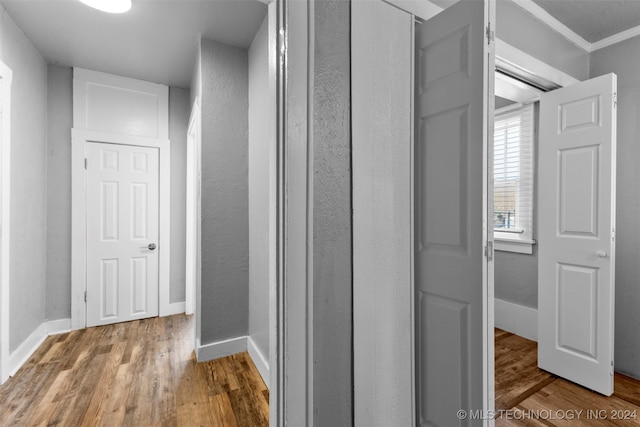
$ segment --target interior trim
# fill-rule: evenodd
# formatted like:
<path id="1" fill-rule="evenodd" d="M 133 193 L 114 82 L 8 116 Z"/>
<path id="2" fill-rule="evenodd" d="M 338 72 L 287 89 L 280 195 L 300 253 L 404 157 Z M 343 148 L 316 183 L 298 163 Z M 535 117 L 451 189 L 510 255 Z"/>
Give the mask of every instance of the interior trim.
<path id="1" fill-rule="evenodd" d="M 586 40 L 558 20 L 541 7 L 536 4 L 533 0 L 511 0 L 515 3 L 555 31 L 559 33 L 571 42 L 580 48 L 590 53 L 640 35 L 640 25 L 610 36 L 592 43 Z"/>
<path id="2" fill-rule="evenodd" d="M 158 250 L 159 262 L 158 315 L 162 317 L 173 313 L 170 302 L 170 164 L 170 141 L 166 139 L 160 139 L 136 136 L 131 136 L 106 132 L 82 130 L 72 128 L 72 258 L 71 308 L 72 330 L 86 328 L 86 303 L 84 299 L 84 292 L 86 288 L 86 265 L 85 261 L 86 245 L 86 214 L 86 194 L 85 190 L 86 172 L 84 168 L 84 161 L 87 143 L 90 141 L 159 148 L 159 231 Z"/>
<path id="3" fill-rule="evenodd" d="M 553 84 L 560 88 L 581 82 L 578 79 L 553 67 L 515 47 L 499 39 L 496 39 L 495 57 L 496 69 L 503 71 L 507 69 L 509 74 L 524 81 L 530 81 L 535 78 L 533 83 L 537 86 L 543 86 Z"/>
<path id="4" fill-rule="evenodd" d="M 639 26 L 633 27 L 629 29 L 592 43 L 590 52 L 591 52 L 613 45 L 640 35 L 640 24 Z"/>

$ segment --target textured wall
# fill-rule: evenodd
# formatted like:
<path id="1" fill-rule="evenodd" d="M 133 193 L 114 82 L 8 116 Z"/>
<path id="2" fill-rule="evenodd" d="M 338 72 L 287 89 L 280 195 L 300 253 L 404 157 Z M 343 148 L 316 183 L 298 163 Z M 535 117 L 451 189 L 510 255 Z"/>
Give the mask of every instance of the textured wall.
<path id="1" fill-rule="evenodd" d="M 248 121 L 249 125 L 249 173 L 248 177 L 249 193 L 249 334 L 263 356 L 268 360 L 269 350 L 269 256 L 270 242 L 269 237 L 270 215 L 270 146 L 275 143 L 272 137 L 272 111 L 274 106 L 270 104 L 269 87 L 268 28 L 268 18 L 265 18 L 249 49 L 249 79 L 248 83 L 249 97 Z"/>
<path id="2" fill-rule="evenodd" d="M 47 203 L 47 66 L 45 60 L 0 5 L 0 58 L 13 72 L 11 111 L 11 201 L 10 283 L 10 351 L 14 351 L 45 319 L 46 309 Z"/>
<path id="3" fill-rule="evenodd" d="M 320 0 L 313 3 L 314 10 L 313 113 L 312 135 L 313 197 L 313 338 L 314 358 L 313 373 L 314 425 L 347 426 L 352 424 L 352 281 L 351 200 L 350 41 L 350 5 L 348 1 L 332 0 Z"/>
<path id="4" fill-rule="evenodd" d="M 201 43 L 202 137 L 202 223 L 201 227 L 202 275 L 200 294 L 201 331 L 200 338 L 202 345 L 246 335 L 248 331 L 248 278 L 249 250 L 248 225 L 248 56 L 246 50 L 203 39 Z"/>
<path id="5" fill-rule="evenodd" d="M 640 194 L 640 170 L 638 166 L 640 160 L 640 62 L 640 36 L 594 52 L 591 58 L 591 78 L 612 72 L 618 75 L 617 144 L 617 204 L 615 292 L 615 362 L 616 370 L 640 378 L 640 289 Z"/>

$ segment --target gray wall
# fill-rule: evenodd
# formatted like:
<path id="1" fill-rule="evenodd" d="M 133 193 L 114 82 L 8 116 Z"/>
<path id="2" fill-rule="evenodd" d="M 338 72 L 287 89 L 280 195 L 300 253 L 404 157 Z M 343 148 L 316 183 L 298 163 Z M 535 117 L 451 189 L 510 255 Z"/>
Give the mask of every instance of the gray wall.
<path id="1" fill-rule="evenodd" d="M 248 118 L 249 130 L 248 151 L 249 243 L 249 334 L 261 354 L 268 360 L 269 352 L 269 281 L 270 277 L 269 260 L 270 242 L 269 238 L 270 214 L 270 165 L 269 161 L 272 130 L 270 109 L 275 107 L 270 104 L 269 89 L 268 20 L 266 16 L 249 49 L 248 58 L 249 73 L 248 78 L 249 103 Z"/>
<path id="2" fill-rule="evenodd" d="M 314 7 L 313 91 L 313 123 L 309 125 L 312 130 L 313 240 L 313 345 L 314 353 L 313 376 L 313 401 L 314 424 L 326 426 L 350 426 L 353 420 L 352 391 L 352 268 L 351 155 L 350 7 L 349 2 L 338 0 L 323 0 L 312 3 Z"/>
<path id="3" fill-rule="evenodd" d="M 535 18 L 511 0 L 498 0 L 496 14 L 496 36 L 500 39 L 550 65 L 580 80 L 586 80 L 589 75 L 589 54 L 553 30 L 548 26 Z"/>
<path id="4" fill-rule="evenodd" d="M 186 155 L 187 131 L 191 108 L 189 90 L 173 87 L 169 87 L 169 136 L 171 143 L 171 184 L 170 188 L 171 196 L 171 204 L 170 215 L 171 219 L 170 230 L 171 245 L 170 262 L 170 303 L 185 301 L 186 247 Z"/>
<path id="5" fill-rule="evenodd" d="M 49 64 L 48 69 L 48 97 L 47 101 L 48 123 L 48 151 L 47 212 L 47 305 L 46 317 L 48 320 L 69 318 L 71 311 L 71 264 L 70 260 L 71 246 L 71 131 L 73 117 L 72 108 L 72 68 Z"/>
<path id="6" fill-rule="evenodd" d="M 591 78 L 612 72 L 618 75 L 617 144 L 617 208 L 615 306 L 616 315 L 615 324 L 615 358 L 616 370 L 640 379 L 640 262 L 640 167 L 640 98 L 640 36 L 594 52 L 591 56 Z"/>
<path id="7" fill-rule="evenodd" d="M 11 226 L 12 232 L 10 246 L 11 257 L 10 264 L 10 352 L 14 351 L 45 319 L 46 303 L 47 178 L 47 66 L 45 61 L 0 5 L 0 58 L 13 72 L 11 111 Z"/>
<path id="8" fill-rule="evenodd" d="M 199 312 L 200 316 L 200 340 L 203 345 L 248 334 L 249 250 L 248 223 L 248 54 L 247 50 L 204 39 L 201 42 L 201 71 L 202 143 L 201 161 L 202 165 L 202 197 L 201 251 L 202 265 Z"/>

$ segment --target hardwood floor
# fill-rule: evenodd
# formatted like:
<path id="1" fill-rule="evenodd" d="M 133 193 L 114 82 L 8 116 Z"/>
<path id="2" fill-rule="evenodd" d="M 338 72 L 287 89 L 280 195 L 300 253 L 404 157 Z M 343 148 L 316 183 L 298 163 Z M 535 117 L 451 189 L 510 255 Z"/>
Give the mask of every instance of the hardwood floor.
<path id="1" fill-rule="evenodd" d="M 0 426 L 190 426 L 268 426 L 269 410 L 269 393 L 247 352 L 210 362 L 196 363 L 192 345 L 192 316 L 177 315 L 169 317 L 156 318 L 85 329 L 49 337 L 17 374 L 0 387 Z"/>
<path id="2" fill-rule="evenodd" d="M 640 381 L 619 374 L 615 375 L 614 396 L 606 397 L 548 373 L 537 368 L 537 343 L 504 331 L 495 329 L 495 387 L 496 395 L 495 406 L 498 417 L 496 421 L 496 427 L 526 426 L 640 426 Z"/>

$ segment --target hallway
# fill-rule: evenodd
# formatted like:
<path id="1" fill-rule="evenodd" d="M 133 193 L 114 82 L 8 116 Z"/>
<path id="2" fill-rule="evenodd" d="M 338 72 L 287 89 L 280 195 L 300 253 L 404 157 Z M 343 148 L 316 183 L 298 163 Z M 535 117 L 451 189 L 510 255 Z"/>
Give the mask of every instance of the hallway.
<path id="1" fill-rule="evenodd" d="M 269 415 L 269 393 L 247 352 L 204 363 L 197 363 L 190 344 L 193 340 L 192 316 L 176 315 L 84 329 L 49 337 L 15 375 L 0 387 L 0 418 L 3 426 L 61 425 L 66 426 L 267 426 Z"/>

